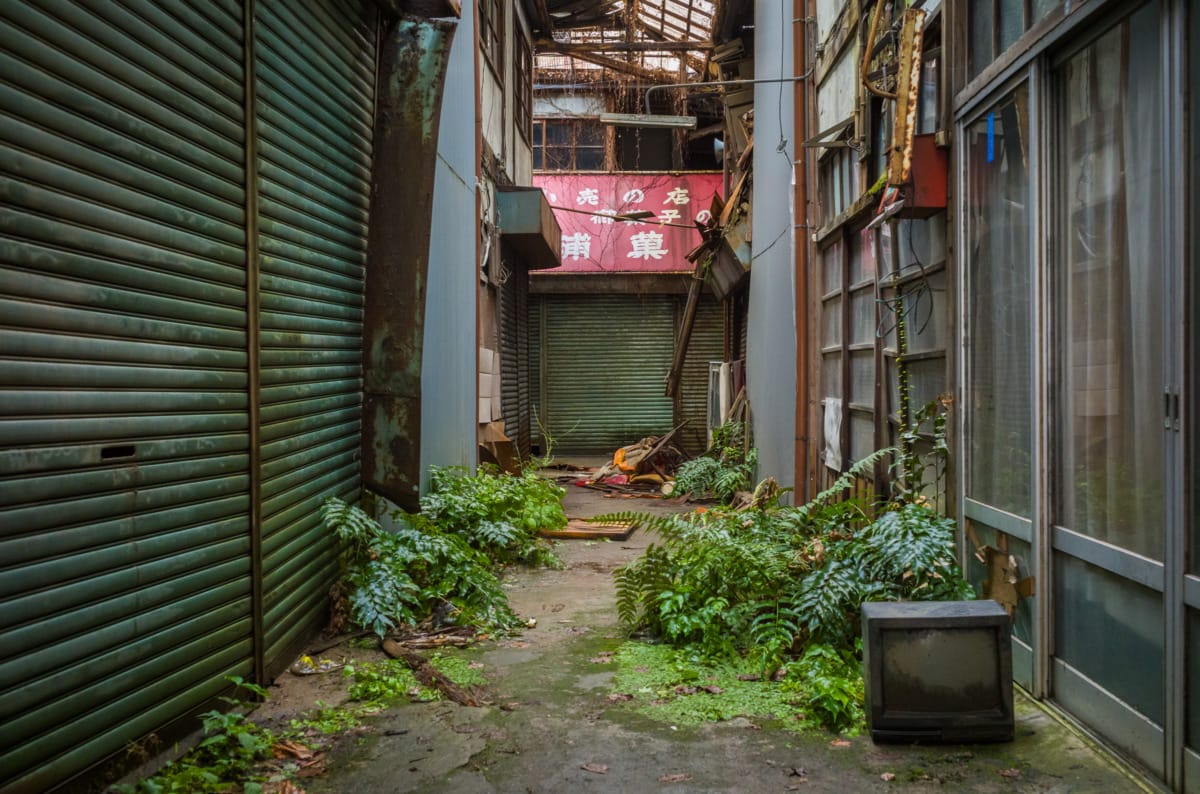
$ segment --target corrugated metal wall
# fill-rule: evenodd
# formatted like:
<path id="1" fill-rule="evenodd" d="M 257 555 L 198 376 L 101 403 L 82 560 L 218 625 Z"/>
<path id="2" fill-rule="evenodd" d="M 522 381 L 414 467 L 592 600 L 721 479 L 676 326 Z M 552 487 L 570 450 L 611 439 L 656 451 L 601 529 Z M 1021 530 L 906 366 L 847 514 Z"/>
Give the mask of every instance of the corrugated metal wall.
<path id="1" fill-rule="evenodd" d="M 266 655 L 270 666 L 323 609 L 336 568 L 333 539 L 322 527 L 317 510 L 327 496 L 354 497 L 360 489 L 358 455 L 361 414 L 362 302 L 369 197 L 374 96 L 375 36 L 369 5 L 331 2 L 260 2 L 256 21 L 256 97 L 258 110 L 262 335 L 262 520 Z"/>
<path id="2" fill-rule="evenodd" d="M 709 378 L 708 371 L 710 361 L 721 361 L 723 356 L 724 320 L 721 304 L 711 297 L 705 296 L 698 307 L 683 368 L 679 391 L 679 402 L 676 409 L 676 423 L 688 418 L 688 423 L 679 433 L 679 445 L 690 454 L 699 456 L 707 447 L 707 409 Z M 682 315 L 683 305 L 681 301 L 679 310 Z"/>
<path id="3" fill-rule="evenodd" d="M 0 784 L 34 792 L 69 777 L 202 703 L 225 686 L 224 675 L 252 673 L 251 401 L 245 148 L 243 8 L 241 2 L 130 3 L 0 3 L 0 302 Z M 317 528 L 315 508 L 327 493 L 353 494 L 359 486 L 351 439 L 357 432 L 361 296 L 374 71 L 374 11 L 332 3 L 262 4 L 256 41 L 262 232 L 262 467 L 268 663 L 310 625 L 324 597 L 333 559 Z"/>

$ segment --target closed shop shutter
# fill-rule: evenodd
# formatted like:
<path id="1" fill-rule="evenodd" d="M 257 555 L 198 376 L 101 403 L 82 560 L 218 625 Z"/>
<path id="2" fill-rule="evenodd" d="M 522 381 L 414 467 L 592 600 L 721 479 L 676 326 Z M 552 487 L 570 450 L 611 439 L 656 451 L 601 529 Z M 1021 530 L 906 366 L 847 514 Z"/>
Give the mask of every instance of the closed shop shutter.
<path id="1" fill-rule="evenodd" d="M 529 325 L 528 284 L 526 271 L 522 268 L 509 269 L 510 274 L 502 286 L 500 295 L 503 417 L 505 422 L 505 431 L 522 457 L 529 456 L 531 445 L 531 405 Z"/>
<path id="2" fill-rule="evenodd" d="M 0 324 L 0 785 L 15 791 L 42 791 L 190 710 L 226 686 L 223 676 L 252 670 L 243 116 L 242 11 L 238 2 L 111 2 L 0 5 Z"/>
<path id="3" fill-rule="evenodd" d="M 707 445 L 707 414 L 709 379 L 709 361 L 722 361 L 724 321 L 721 304 L 709 297 L 704 297 L 698 307 L 685 361 L 679 389 L 680 399 L 677 422 L 689 421 L 680 432 L 679 442 L 685 452 L 695 455 L 702 453 Z"/>
<path id="4" fill-rule="evenodd" d="M 282 655 L 311 625 L 324 608 L 337 565 L 333 537 L 323 529 L 317 509 L 329 495 L 356 501 L 360 488 L 361 342 L 374 97 L 375 31 L 370 3 L 324 2 L 259 3 L 256 18 L 256 82 L 261 218 L 262 460 L 264 616 L 268 666 L 277 667 Z"/>
<path id="5" fill-rule="evenodd" d="M 336 566 L 335 547 L 320 526 L 318 508 L 328 494 L 357 499 L 362 294 L 374 87 L 375 9 L 368 3 L 265 3 L 255 9 L 255 119 L 245 119 L 243 3 L 227 0 L 166 4 L 131 0 L 121 3 L 0 3 L 0 249 L 0 659 L 0 788 L 36 792 L 74 775 L 189 712 L 228 686 L 225 675 L 253 675 L 251 399 L 259 400 L 266 659 L 277 670 L 289 645 L 314 626 Z M 256 128 L 260 296 L 248 295 L 246 127 Z M 248 329 L 260 319 L 261 367 L 253 374 Z"/>
<path id="6" fill-rule="evenodd" d="M 554 295 L 544 297 L 543 375 L 545 415 L 543 419 L 558 452 L 602 453 L 637 441 L 644 436 L 661 434 L 672 428 L 673 400 L 665 396 L 665 379 L 671 363 L 676 299 L 670 296 L 634 295 Z"/>
<path id="7" fill-rule="evenodd" d="M 499 291 L 501 376 L 502 417 L 505 423 L 505 432 L 520 451 L 519 436 L 520 402 L 521 390 L 520 366 L 521 360 L 518 327 L 518 281 L 525 276 L 523 269 L 517 274 L 510 263 L 505 269 L 509 274 Z"/>
<path id="8" fill-rule="evenodd" d="M 542 436 L 540 424 L 544 423 L 545 410 L 542 401 L 542 384 L 544 377 L 541 365 L 543 344 L 542 323 L 544 298 L 540 296 L 529 295 L 528 328 L 528 342 L 529 360 L 528 364 L 531 434 L 531 446 L 537 446 L 542 454 L 546 454 L 545 440 Z"/>
<path id="9" fill-rule="evenodd" d="M 517 433 L 516 437 L 521 455 L 526 456 L 531 455 L 532 432 L 531 372 L 530 365 L 529 322 L 529 299 L 528 278 L 525 274 L 517 283 L 516 327 L 519 352 L 518 376 L 520 384 Z"/>

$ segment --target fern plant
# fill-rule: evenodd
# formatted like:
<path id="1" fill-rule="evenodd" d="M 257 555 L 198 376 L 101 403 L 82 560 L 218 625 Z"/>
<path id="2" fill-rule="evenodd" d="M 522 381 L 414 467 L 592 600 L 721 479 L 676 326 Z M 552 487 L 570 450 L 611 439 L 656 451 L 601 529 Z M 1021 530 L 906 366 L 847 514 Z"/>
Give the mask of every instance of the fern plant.
<path id="1" fill-rule="evenodd" d="M 343 579 L 349 586 L 349 606 L 354 622 L 382 636 L 400 624 L 418 624 L 440 606 L 450 605 L 461 623 L 494 628 L 510 628 L 520 622 L 510 608 L 487 555 L 475 548 L 463 537 L 445 533 L 423 516 L 397 516 L 397 529 L 390 533 L 359 508 L 331 498 L 321 508 L 325 524 L 342 542 Z"/>
<path id="2" fill-rule="evenodd" d="M 719 508 L 703 513 L 664 517 L 621 514 L 604 518 L 634 521 L 658 534 L 659 542 L 615 574 L 618 616 L 629 631 L 645 631 L 675 645 L 690 645 L 709 655 L 751 654 L 768 673 L 816 647 L 833 649 L 835 656 L 816 654 L 808 663 L 844 671 L 844 654 L 853 654 L 861 604 L 867 600 L 970 598 L 972 593 L 954 561 L 955 523 L 919 503 L 886 504 L 843 498 L 857 477 L 896 451 L 887 448 L 868 456 L 807 504 L 797 507 L 763 507 L 741 511 Z M 841 724 L 856 712 L 839 701 L 849 690 L 830 682 L 827 703 L 812 706 L 831 724 Z"/>
<path id="3" fill-rule="evenodd" d="M 681 464 L 675 474 L 675 496 L 689 495 L 701 498 L 710 497 L 727 504 L 738 491 L 746 490 L 752 481 L 757 463 L 757 450 L 753 448 L 746 449 L 747 428 L 745 424 L 737 422 L 728 422 L 713 430 L 712 443 L 704 455 Z"/>
<path id="4" fill-rule="evenodd" d="M 431 467 L 430 492 L 421 499 L 421 513 L 448 533 L 462 536 L 475 548 L 486 552 L 498 562 L 513 562 L 557 566 L 562 565 L 548 542 L 538 537 L 539 530 L 560 528 L 568 522 L 562 508 L 563 489 L 528 469 L 519 476 L 506 475 L 491 467 L 484 467 L 474 475 L 459 467 Z"/>

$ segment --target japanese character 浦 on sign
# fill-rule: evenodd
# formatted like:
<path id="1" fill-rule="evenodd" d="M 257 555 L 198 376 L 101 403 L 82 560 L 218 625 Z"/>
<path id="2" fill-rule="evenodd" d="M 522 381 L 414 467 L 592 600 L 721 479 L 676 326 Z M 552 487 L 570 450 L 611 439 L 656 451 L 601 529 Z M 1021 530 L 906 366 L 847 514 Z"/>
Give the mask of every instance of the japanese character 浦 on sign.
<path id="1" fill-rule="evenodd" d="M 590 249 L 591 235 L 581 232 L 569 235 L 562 236 L 562 253 L 561 258 L 564 260 L 571 258 L 576 260 L 590 258 Z"/>

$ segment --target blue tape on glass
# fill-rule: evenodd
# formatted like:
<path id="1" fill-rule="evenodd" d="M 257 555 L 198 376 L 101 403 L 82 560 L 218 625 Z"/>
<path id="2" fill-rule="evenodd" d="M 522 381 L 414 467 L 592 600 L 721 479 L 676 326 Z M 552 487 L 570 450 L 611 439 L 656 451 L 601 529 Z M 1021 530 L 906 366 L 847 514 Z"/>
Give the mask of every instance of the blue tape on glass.
<path id="1" fill-rule="evenodd" d="M 994 162 L 995 156 L 995 112 L 990 112 L 987 117 L 987 162 L 990 163 Z"/>

